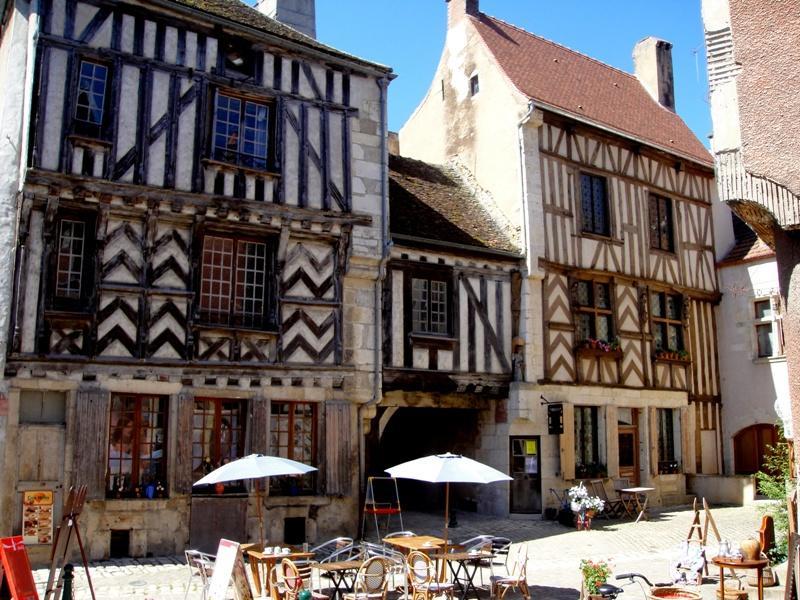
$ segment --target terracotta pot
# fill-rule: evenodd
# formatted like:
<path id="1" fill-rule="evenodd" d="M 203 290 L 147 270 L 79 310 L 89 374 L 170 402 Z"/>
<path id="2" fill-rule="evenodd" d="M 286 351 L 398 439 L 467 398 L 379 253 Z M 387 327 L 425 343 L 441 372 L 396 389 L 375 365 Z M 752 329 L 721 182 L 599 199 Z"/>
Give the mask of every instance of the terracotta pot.
<path id="1" fill-rule="evenodd" d="M 753 538 L 747 538 L 740 543 L 740 548 L 743 558 L 747 560 L 754 560 L 760 558 L 761 549 L 761 545 L 759 541 Z"/>
<path id="2" fill-rule="evenodd" d="M 225 487 L 223 483 L 219 482 L 217 483 L 216 483 L 214 487 L 216 494 L 221 495 L 225 492 Z"/>

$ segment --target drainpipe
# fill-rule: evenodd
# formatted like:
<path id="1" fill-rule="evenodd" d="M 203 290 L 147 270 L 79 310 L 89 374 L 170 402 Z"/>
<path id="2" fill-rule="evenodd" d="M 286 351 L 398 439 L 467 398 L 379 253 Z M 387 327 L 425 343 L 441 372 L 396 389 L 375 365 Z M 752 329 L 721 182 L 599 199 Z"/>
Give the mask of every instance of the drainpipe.
<path id="1" fill-rule="evenodd" d="M 524 251 L 526 258 L 527 271 L 530 272 L 531 249 L 530 244 L 530 233 L 528 220 L 529 216 L 529 211 L 527 187 L 526 172 L 526 156 L 523 131 L 535 109 L 535 105 L 533 101 L 529 100 L 527 112 L 518 123 L 518 140 L 520 163 L 520 174 L 523 214 L 523 236 L 525 247 Z"/>
<path id="2" fill-rule="evenodd" d="M 359 456 L 359 474 L 363 475 L 365 471 L 365 434 L 362 414 L 380 402 L 382 394 L 382 294 L 391 245 L 391 239 L 389 233 L 388 158 L 388 129 L 387 96 L 388 85 L 393 78 L 389 75 L 385 75 L 375 80 L 380 92 L 380 116 L 381 126 L 380 130 L 381 180 L 380 188 L 381 198 L 381 256 L 374 291 L 374 377 L 372 398 L 359 409 L 358 427 L 360 451 Z M 359 481 L 359 492 L 363 495 L 363 481 Z"/>

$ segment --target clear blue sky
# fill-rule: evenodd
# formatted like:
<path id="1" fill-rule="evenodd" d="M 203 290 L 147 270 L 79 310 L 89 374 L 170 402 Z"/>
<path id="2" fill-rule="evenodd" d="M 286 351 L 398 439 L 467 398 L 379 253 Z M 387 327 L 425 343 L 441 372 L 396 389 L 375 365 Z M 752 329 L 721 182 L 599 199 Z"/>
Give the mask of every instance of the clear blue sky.
<path id="1" fill-rule="evenodd" d="M 650 34 L 672 42 L 677 111 L 706 146 L 711 129 L 707 95 L 704 42 L 699 0 L 479 0 L 482 11 L 628 72 L 632 72 L 632 49 L 637 41 Z M 392 67 L 398 76 L 390 86 L 389 109 L 391 130 L 398 130 L 410 115 L 428 88 L 436 68 L 444 40 L 446 25 L 446 0 L 317 0 L 317 31 L 319 40 L 342 50 Z"/>

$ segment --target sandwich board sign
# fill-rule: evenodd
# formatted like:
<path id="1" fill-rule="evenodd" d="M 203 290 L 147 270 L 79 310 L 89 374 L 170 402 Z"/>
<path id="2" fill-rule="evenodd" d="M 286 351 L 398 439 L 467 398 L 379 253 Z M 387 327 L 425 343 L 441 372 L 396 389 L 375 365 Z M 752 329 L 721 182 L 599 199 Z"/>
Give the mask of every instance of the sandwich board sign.
<path id="1" fill-rule="evenodd" d="M 0 560 L 5 582 L 13 600 L 39 600 L 29 560 L 22 536 L 0 538 Z"/>
<path id="2" fill-rule="evenodd" d="M 221 538 L 218 548 L 213 573 L 209 587 L 208 594 L 208 600 L 226 600 L 227 592 L 232 579 L 237 600 L 252 600 L 253 596 L 247 578 L 240 545 L 236 542 Z"/>

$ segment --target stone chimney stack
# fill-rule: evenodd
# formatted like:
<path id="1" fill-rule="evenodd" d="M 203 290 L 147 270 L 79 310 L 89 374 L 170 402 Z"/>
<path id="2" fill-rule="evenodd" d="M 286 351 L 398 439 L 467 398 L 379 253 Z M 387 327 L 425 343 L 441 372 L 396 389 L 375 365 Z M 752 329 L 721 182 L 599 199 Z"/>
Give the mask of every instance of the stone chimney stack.
<path id="1" fill-rule="evenodd" d="M 256 8 L 263 14 L 284 24 L 291 27 L 308 36 L 316 39 L 316 31 L 315 0 L 260 0 L 257 4 Z"/>
<path id="2" fill-rule="evenodd" d="M 634 48 L 633 54 L 634 68 L 636 77 L 652 97 L 664 107 L 675 112 L 674 84 L 671 52 L 672 44 L 668 42 L 651 36 L 639 41 Z"/>
<path id="3" fill-rule="evenodd" d="M 451 28 L 461 21 L 466 15 L 469 15 L 477 17 L 479 13 L 479 0 L 446 0 L 448 12 L 448 28 Z"/>

